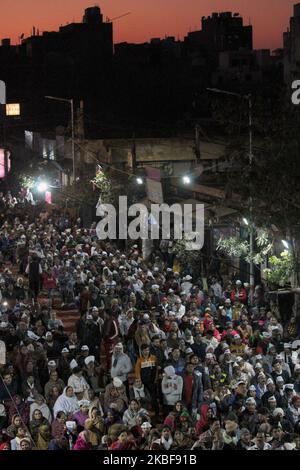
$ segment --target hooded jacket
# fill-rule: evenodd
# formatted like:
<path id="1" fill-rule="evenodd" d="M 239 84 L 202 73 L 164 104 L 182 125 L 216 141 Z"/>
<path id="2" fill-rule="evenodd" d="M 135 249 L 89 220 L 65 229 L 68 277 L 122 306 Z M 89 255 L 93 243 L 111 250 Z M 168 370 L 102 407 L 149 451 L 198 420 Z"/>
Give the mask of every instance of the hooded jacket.
<path id="1" fill-rule="evenodd" d="M 178 401 L 182 400 L 183 382 L 183 378 L 175 373 L 175 370 L 173 366 L 167 366 L 164 370 L 165 373 L 161 384 L 164 402 L 165 405 L 172 406 Z"/>

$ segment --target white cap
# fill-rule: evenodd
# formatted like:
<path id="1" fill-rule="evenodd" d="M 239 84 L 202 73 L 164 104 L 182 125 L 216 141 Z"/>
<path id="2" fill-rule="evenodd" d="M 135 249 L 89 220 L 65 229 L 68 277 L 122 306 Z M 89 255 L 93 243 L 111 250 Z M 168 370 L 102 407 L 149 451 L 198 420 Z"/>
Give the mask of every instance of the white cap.
<path id="1" fill-rule="evenodd" d="M 77 367 L 78 367 L 78 364 L 76 360 L 74 359 L 70 362 L 70 366 L 71 370 L 72 370 Z"/>
<path id="2" fill-rule="evenodd" d="M 284 389 L 284 390 L 288 389 L 286 390 L 294 390 L 294 384 L 285 384 Z"/>
<path id="3" fill-rule="evenodd" d="M 89 347 L 86 345 L 84 345 L 81 347 L 81 351 L 89 351 Z"/>
<path id="4" fill-rule="evenodd" d="M 250 398 L 247 398 L 245 403 L 247 404 L 245 405 L 251 404 L 255 404 L 256 406 L 256 401 L 253 397 L 248 397 Z"/>
<path id="5" fill-rule="evenodd" d="M 143 422 L 145 423 L 142 423 L 141 428 L 144 429 L 148 429 L 152 428 L 152 427 L 151 423 L 147 422 Z"/>
<path id="6" fill-rule="evenodd" d="M 86 365 L 87 365 L 92 362 L 95 362 L 95 356 L 91 355 L 92 356 L 88 356 L 87 359 L 86 357 L 84 361 Z"/>
<path id="7" fill-rule="evenodd" d="M 76 427 L 76 422 L 74 421 L 66 421 L 66 423 L 65 423 L 68 430 L 71 431 L 75 429 Z"/>
<path id="8" fill-rule="evenodd" d="M 78 404 L 80 407 L 83 406 L 88 406 L 90 405 L 90 401 L 86 400 L 82 399 L 84 400 L 80 400 L 79 399 Z"/>
<path id="9" fill-rule="evenodd" d="M 120 378 L 116 377 L 113 379 L 113 383 L 114 387 L 119 388 L 123 385 L 123 383 Z"/>
<path id="10" fill-rule="evenodd" d="M 56 362 L 54 360 L 50 360 L 48 363 L 48 366 L 51 367 L 56 367 Z"/>
<path id="11" fill-rule="evenodd" d="M 93 320 L 93 319 L 92 315 L 87 315 L 86 319 L 89 320 Z"/>
<path id="12" fill-rule="evenodd" d="M 63 348 L 61 352 L 64 353 L 69 353 L 69 349 L 67 348 Z"/>
<path id="13" fill-rule="evenodd" d="M 282 408 L 276 408 L 273 412 L 273 416 L 275 417 L 281 414 L 283 416 L 284 416 L 284 412 Z"/>

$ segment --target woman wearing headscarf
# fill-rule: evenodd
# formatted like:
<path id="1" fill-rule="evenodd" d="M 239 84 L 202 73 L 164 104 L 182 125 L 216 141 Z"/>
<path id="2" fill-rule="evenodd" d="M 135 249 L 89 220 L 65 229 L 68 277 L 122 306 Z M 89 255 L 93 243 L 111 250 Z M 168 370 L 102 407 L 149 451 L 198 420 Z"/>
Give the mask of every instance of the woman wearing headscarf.
<path id="1" fill-rule="evenodd" d="M 79 434 L 75 444 L 73 448 L 73 450 L 80 451 L 86 450 L 90 450 L 92 449 L 92 445 L 89 439 L 89 431 L 85 430 Z"/>
<path id="2" fill-rule="evenodd" d="M 2 451 L 11 450 L 10 445 L 10 443 L 8 442 L 4 442 L 0 444 L 0 451 Z"/>
<path id="3" fill-rule="evenodd" d="M 132 435 L 127 432 L 127 431 L 123 429 L 119 432 L 116 440 L 112 442 L 111 446 L 110 446 L 109 450 L 122 450 L 120 451 L 127 450 L 134 450 L 137 448 Z"/>
<path id="4" fill-rule="evenodd" d="M 107 410 L 106 418 L 105 416 L 104 421 L 104 422 L 106 430 L 106 435 L 113 440 L 116 439 L 117 435 L 120 430 L 124 428 L 124 424 L 122 423 L 121 416 L 117 409 L 116 409 L 112 407 Z"/>
<path id="5" fill-rule="evenodd" d="M 48 450 L 48 447 L 51 440 L 51 429 L 49 424 L 43 424 L 39 427 L 36 442 L 37 446 L 37 450 Z"/>
<path id="6" fill-rule="evenodd" d="M 52 436 L 54 439 L 58 439 L 62 437 L 64 435 L 65 431 L 66 416 L 64 412 L 63 411 L 59 411 L 57 414 L 56 418 L 53 421 L 51 426 L 51 430 Z"/>
<path id="7" fill-rule="evenodd" d="M 136 426 L 136 417 L 141 414 L 146 415 L 148 415 L 147 411 L 141 407 L 138 401 L 134 399 L 133 398 L 130 402 L 128 409 L 124 412 L 123 417 L 123 423 L 130 429 L 135 426 Z M 148 419 L 149 421 L 149 416 Z"/>
<path id="8" fill-rule="evenodd" d="M 171 449 L 174 450 L 189 450 L 193 447 L 194 441 L 188 436 L 181 431 L 180 430 L 176 430 L 174 434 L 174 440 Z"/>
<path id="9" fill-rule="evenodd" d="M 21 396 L 19 395 L 15 395 L 14 397 L 13 395 L 13 400 L 8 404 L 7 413 L 8 421 L 11 422 L 13 417 L 17 412 L 19 416 L 20 415 L 25 425 L 27 425 L 29 421 L 29 404 L 28 402 L 24 402 Z"/>
<path id="10" fill-rule="evenodd" d="M 64 392 L 60 395 L 56 401 L 53 410 L 54 419 L 57 415 L 59 411 L 63 411 L 66 415 L 67 417 L 72 415 L 73 413 L 79 409 L 78 401 L 74 393 L 73 389 L 74 388 L 69 386 L 64 388 Z"/>
<path id="11" fill-rule="evenodd" d="M 105 426 L 104 421 L 97 407 L 92 407 L 91 409 L 90 407 L 88 418 L 85 422 L 85 429 L 89 431 L 89 438 L 93 448 L 97 448 L 101 443 L 102 438 L 105 433 Z"/>
<path id="12" fill-rule="evenodd" d="M 17 414 L 16 414 L 12 416 L 11 423 L 7 428 L 6 432 L 9 437 L 14 438 L 16 435 L 18 428 L 23 425 L 21 416 L 20 416 Z"/>
<path id="13" fill-rule="evenodd" d="M 213 416 L 213 412 L 209 405 L 210 404 L 203 404 L 200 409 L 201 418 L 198 420 L 195 427 L 197 436 L 198 436 L 209 429 L 209 421 Z"/>
<path id="14" fill-rule="evenodd" d="M 49 425 L 49 423 L 47 419 L 43 416 L 41 411 L 39 409 L 35 409 L 33 413 L 32 418 L 29 424 L 29 426 L 30 432 L 34 441 L 37 442 L 37 438 L 39 431 L 39 427 L 42 425 Z"/>
<path id="15" fill-rule="evenodd" d="M 48 406 L 45 401 L 44 397 L 41 395 L 37 395 L 34 402 L 30 404 L 30 420 L 32 419 L 34 411 L 38 410 L 42 413 L 43 417 L 47 419 L 50 424 L 51 424 L 52 420 L 52 415 Z"/>

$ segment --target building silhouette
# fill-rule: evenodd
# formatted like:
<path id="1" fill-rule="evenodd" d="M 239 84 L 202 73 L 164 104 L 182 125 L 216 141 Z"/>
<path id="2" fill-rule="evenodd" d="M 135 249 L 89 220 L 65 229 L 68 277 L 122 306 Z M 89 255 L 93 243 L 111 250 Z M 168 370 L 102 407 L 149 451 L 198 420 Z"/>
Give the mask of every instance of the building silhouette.
<path id="1" fill-rule="evenodd" d="M 300 78 L 300 3 L 294 4 L 294 14 L 290 19 L 290 23 L 289 27 L 286 32 L 283 33 L 284 61 L 284 78 L 287 85 L 289 85 L 294 80 Z"/>

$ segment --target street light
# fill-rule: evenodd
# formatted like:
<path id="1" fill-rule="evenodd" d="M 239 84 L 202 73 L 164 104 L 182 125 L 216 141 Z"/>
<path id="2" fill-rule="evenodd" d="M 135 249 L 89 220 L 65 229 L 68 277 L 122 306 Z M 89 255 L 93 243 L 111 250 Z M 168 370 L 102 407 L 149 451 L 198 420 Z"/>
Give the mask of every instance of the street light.
<path id="1" fill-rule="evenodd" d="M 245 95 L 216 88 L 207 88 L 207 90 L 211 92 L 216 93 L 242 98 L 248 101 L 248 116 L 249 138 L 249 159 L 250 169 L 252 168 L 253 158 L 253 144 L 252 121 L 252 94 Z M 252 196 L 250 195 L 249 205 L 250 207 L 250 258 L 251 256 L 250 265 L 250 297 L 251 303 L 253 302 L 254 278 L 254 267 L 253 258 L 254 244 L 253 221 L 253 207 Z"/>
<path id="2" fill-rule="evenodd" d="M 183 176 L 182 180 L 185 185 L 189 185 L 191 182 L 191 178 L 189 176 L 185 175 L 186 176 Z"/>
<path id="3" fill-rule="evenodd" d="M 72 150 L 73 170 L 73 181 L 75 185 L 76 179 L 75 159 L 75 141 L 74 112 L 74 103 L 73 99 L 69 99 L 57 97 L 49 96 L 45 96 L 46 100 L 47 99 L 69 103 L 71 107 L 71 125 L 72 131 L 71 129 L 72 135 Z"/>
<path id="4" fill-rule="evenodd" d="M 37 187 L 37 188 L 39 192 L 43 192 L 47 191 L 48 187 L 49 187 L 48 183 L 44 182 L 40 182 Z"/>
<path id="5" fill-rule="evenodd" d="M 248 220 L 245 218 L 243 218 L 243 220 L 244 224 L 248 226 L 249 224 Z"/>
<path id="6" fill-rule="evenodd" d="M 141 177 L 137 177 L 136 180 L 137 184 L 139 185 L 143 185 L 143 179 Z"/>

